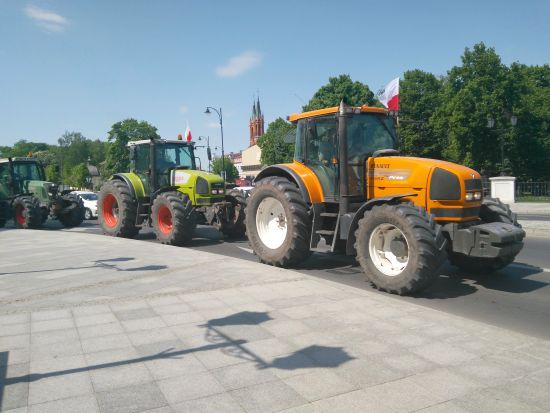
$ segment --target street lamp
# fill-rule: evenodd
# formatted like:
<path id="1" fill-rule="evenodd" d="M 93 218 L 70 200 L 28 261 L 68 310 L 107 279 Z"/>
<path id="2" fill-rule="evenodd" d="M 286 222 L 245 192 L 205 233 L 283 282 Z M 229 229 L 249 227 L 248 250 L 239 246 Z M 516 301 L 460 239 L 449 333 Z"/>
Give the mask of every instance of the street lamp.
<path id="1" fill-rule="evenodd" d="M 211 114 L 211 110 L 215 111 L 218 115 L 219 119 L 221 134 L 221 140 L 222 162 L 222 177 L 224 181 L 224 185 L 225 183 L 226 178 L 225 165 L 224 161 L 225 159 L 224 149 L 223 128 L 223 124 L 222 109 L 220 106 L 219 110 L 213 107 L 207 106 L 205 112 L 203 113 L 207 114 Z"/>
<path id="2" fill-rule="evenodd" d="M 505 177 L 504 164 L 504 141 L 503 136 L 506 131 L 510 130 L 510 128 L 502 128 L 492 129 L 495 125 L 495 119 L 491 117 L 487 117 L 487 126 L 491 131 L 500 135 L 501 162 L 500 168 L 501 170 L 500 175 Z M 509 119 L 512 128 L 516 126 L 518 120 L 516 115 L 511 115 Z"/>

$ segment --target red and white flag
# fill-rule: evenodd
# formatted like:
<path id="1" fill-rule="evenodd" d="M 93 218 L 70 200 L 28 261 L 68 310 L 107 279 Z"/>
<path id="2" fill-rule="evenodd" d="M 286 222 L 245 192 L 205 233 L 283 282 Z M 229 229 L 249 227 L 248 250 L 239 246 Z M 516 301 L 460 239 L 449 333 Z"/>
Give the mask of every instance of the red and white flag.
<path id="1" fill-rule="evenodd" d="M 189 126 L 188 122 L 187 121 L 187 126 L 185 131 L 185 135 L 184 135 L 187 142 L 190 142 L 192 139 L 192 135 Z"/>
<path id="2" fill-rule="evenodd" d="M 378 92 L 377 97 L 380 102 L 386 107 L 391 110 L 398 111 L 399 107 L 399 78 L 395 78 L 388 83 L 385 87 Z"/>

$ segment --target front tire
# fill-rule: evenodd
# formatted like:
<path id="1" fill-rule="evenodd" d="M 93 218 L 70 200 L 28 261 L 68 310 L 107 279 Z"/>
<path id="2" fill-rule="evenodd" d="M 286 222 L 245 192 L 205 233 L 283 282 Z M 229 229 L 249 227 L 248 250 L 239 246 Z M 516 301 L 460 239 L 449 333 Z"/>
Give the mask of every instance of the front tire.
<path id="1" fill-rule="evenodd" d="M 22 196 L 15 199 L 13 203 L 14 219 L 16 228 L 27 229 L 33 229 L 40 228 L 42 224 L 42 212 L 40 206 L 40 201 L 35 196 Z"/>
<path id="2" fill-rule="evenodd" d="M 154 232 L 159 240 L 164 244 L 179 246 L 186 245 L 191 241 L 196 223 L 196 219 L 192 204 L 188 196 L 176 191 L 160 193 L 154 200 L 152 208 L 152 220 Z"/>
<path id="3" fill-rule="evenodd" d="M 91 220 L 93 217 L 91 210 L 89 208 L 85 208 L 84 215 L 84 219 L 87 220 Z"/>
<path id="4" fill-rule="evenodd" d="M 58 215 L 58 220 L 67 228 L 75 227 L 80 225 L 84 219 L 84 210 L 83 201 L 77 196 L 73 194 L 67 194 L 62 196 L 63 208 L 72 207 L 68 212 Z"/>
<path id="5" fill-rule="evenodd" d="M 123 182 L 119 180 L 113 180 L 105 183 L 101 188 L 98 199 L 98 217 L 99 223 L 105 234 L 117 237 L 132 238 L 138 234 L 139 228 L 135 226 L 137 213 L 137 202 L 130 192 L 130 188 Z"/>
<path id="6" fill-rule="evenodd" d="M 450 262 L 461 269 L 473 273 L 492 273 L 501 269 L 513 262 L 519 251 L 511 252 L 505 256 L 493 258 L 473 257 L 457 253 L 450 253 Z M 512 212 L 508 205 L 503 203 L 497 198 L 485 198 L 480 207 L 479 217 L 483 223 L 488 223 L 497 222 L 511 224 L 521 229 L 521 225 L 518 223 L 516 214 Z"/>
<path id="7" fill-rule="evenodd" d="M 298 264 L 308 258 L 311 253 L 309 249 L 311 234 L 311 219 L 308 207 L 295 184 L 291 183 L 288 179 L 281 177 L 268 177 L 259 181 L 247 201 L 246 214 L 246 226 L 249 243 L 261 262 L 272 265 L 284 267 Z"/>
<path id="8" fill-rule="evenodd" d="M 444 249 L 445 241 L 441 228 L 423 208 L 408 204 L 395 205 L 385 204 L 374 207 L 365 213 L 365 217 L 360 220 L 355 234 L 357 258 L 367 279 L 378 289 L 401 295 L 417 292 L 425 288 L 439 276 L 438 271 L 445 259 L 445 253 Z"/>

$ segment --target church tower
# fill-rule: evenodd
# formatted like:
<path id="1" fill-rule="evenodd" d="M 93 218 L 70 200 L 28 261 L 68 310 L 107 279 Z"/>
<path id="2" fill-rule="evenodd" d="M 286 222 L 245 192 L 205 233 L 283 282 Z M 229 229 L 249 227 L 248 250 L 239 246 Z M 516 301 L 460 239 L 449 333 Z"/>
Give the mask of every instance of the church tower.
<path id="1" fill-rule="evenodd" d="M 261 111 L 259 97 L 253 104 L 252 114 L 250 120 L 249 127 L 250 125 L 250 146 L 256 145 L 258 138 L 264 134 L 264 117 Z"/>

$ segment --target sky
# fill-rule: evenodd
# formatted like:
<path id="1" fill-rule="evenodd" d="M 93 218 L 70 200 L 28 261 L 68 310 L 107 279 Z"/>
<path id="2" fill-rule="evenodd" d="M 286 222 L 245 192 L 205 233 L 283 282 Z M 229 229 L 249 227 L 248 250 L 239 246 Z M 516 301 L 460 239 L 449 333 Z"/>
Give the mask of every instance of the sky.
<path id="1" fill-rule="evenodd" d="M 105 140 L 112 123 L 131 117 L 154 124 L 163 138 L 174 139 L 189 126 L 195 141 L 198 136 L 209 136 L 211 146 L 221 146 L 218 115 L 204 115 L 206 105 L 223 110 L 225 153 L 248 148 L 250 119 L 254 97 L 259 96 L 266 123 L 298 111 L 331 76 L 349 74 L 353 79 L 367 84 L 375 92 L 392 79 L 411 69 L 420 69 L 440 76 L 459 63 L 464 49 L 482 41 L 496 50 L 506 65 L 516 61 L 531 65 L 550 64 L 550 1 L 480 1 L 391 1 L 349 0 L 345 2 L 319 0 L 267 1 L 34 0 L 30 1 L 0 0 L 0 145 L 10 145 L 21 139 L 54 144 L 65 131 L 78 131 L 88 138 Z"/>

